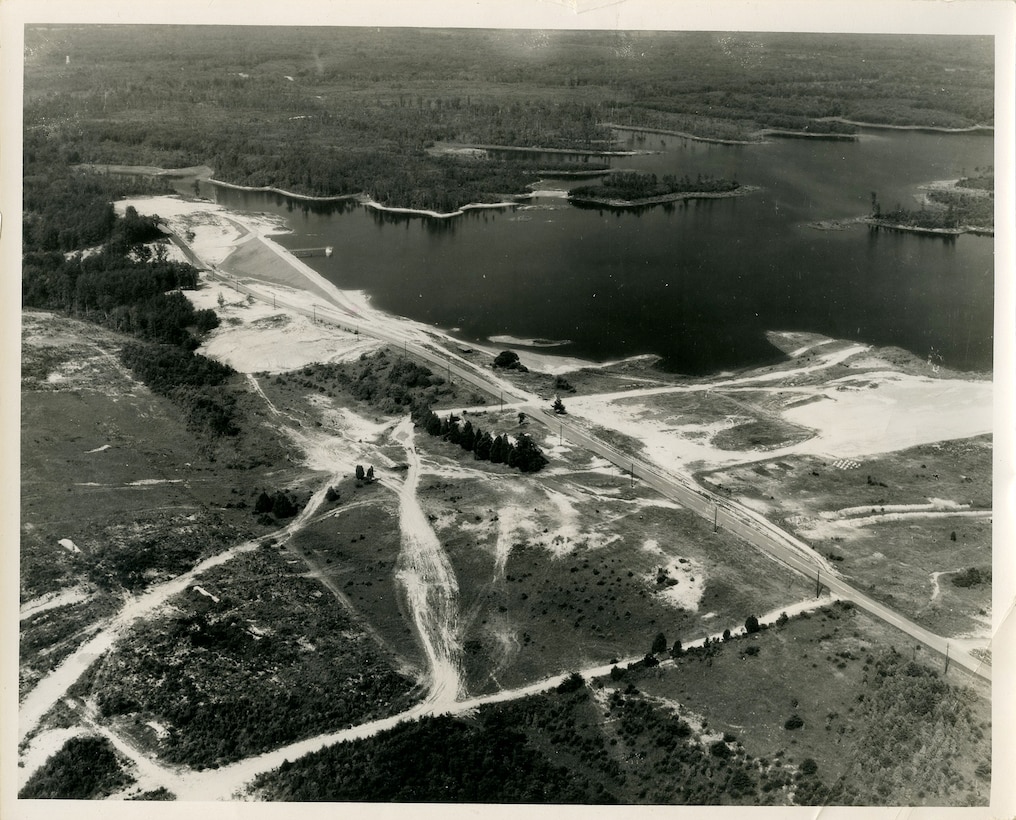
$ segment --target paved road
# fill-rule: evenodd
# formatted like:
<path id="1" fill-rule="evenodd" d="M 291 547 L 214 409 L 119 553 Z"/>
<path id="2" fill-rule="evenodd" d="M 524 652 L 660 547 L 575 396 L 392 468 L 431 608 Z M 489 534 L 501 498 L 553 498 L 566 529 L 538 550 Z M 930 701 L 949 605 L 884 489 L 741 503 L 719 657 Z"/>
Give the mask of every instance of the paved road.
<path id="1" fill-rule="evenodd" d="M 696 484 L 691 477 L 672 473 L 622 452 L 563 418 L 535 405 L 541 399 L 506 382 L 452 353 L 419 342 L 420 335 L 374 325 L 359 317 L 356 327 L 359 333 L 403 347 L 406 351 L 434 365 L 453 380 L 458 379 L 489 395 L 499 396 L 511 403 L 521 403 L 526 414 L 569 441 L 599 455 L 654 489 L 662 495 L 698 513 L 792 569 L 819 582 L 839 597 L 850 600 L 862 609 L 897 628 L 986 681 L 991 682 L 991 667 L 942 637 L 927 630 L 843 581 L 826 561 L 808 545 L 785 531 L 755 511 Z M 234 277 L 206 265 L 188 248 L 188 255 L 213 277 L 230 284 L 239 291 L 265 301 L 275 299 L 275 304 L 316 320 L 348 327 L 351 313 L 341 308 L 322 306 L 309 310 L 260 292 L 255 288 L 237 283 Z M 173 237 L 179 246 L 185 245 L 178 237 Z"/>

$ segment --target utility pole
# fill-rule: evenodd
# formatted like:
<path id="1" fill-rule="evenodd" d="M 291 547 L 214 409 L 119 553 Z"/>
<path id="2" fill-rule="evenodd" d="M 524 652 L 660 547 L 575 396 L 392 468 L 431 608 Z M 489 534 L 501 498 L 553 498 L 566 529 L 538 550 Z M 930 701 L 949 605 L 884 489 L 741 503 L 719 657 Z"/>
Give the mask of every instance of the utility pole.
<path id="1" fill-rule="evenodd" d="M 816 598 L 820 597 L 821 593 L 821 583 L 820 576 L 821 570 L 819 569 L 817 570 L 816 585 Z"/>
<path id="2" fill-rule="evenodd" d="M 559 445 L 563 445 L 563 422 L 560 426 L 559 435 Z"/>
<path id="3" fill-rule="evenodd" d="M 950 659 L 949 656 L 949 651 L 950 647 L 948 643 L 946 645 L 945 661 L 945 665 L 943 675 L 948 673 Z"/>
<path id="4" fill-rule="evenodd" d="M 718 504 L 714 508 L 714 529 L 713 527 L 714 534 L 718 529 Z"/>
<path id="5" fill-rule="evenodd" d="M 631 478 L 631 486 L 633 489 L 634 485 L 634 480 L 635 476 L 634 471 L 634 462 L 632 462 L 631 466 L 631 470 L 630 474 Z"/>
<path id="6" fill-rule="evenodd" d="M 503 406 L 504 402 L 503 395 L 503 391 L 501 391 L 500 394 L 500 411 L 503 412 Z"/>
<path id="7" fill-rule="evenodd" d="M 316 304 L 312 305 L 313 311 L 313 320 L 316 324 Z"/>

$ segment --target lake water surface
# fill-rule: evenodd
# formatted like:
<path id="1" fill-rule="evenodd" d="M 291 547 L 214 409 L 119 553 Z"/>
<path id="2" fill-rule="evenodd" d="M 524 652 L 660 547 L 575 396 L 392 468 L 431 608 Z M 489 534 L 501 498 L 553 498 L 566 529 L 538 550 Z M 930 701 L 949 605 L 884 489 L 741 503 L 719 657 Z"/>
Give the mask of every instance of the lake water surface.
<path id="1" fill-rule="evenodd" d="M 921 183 L 955 178 L 992 163 L 992 136 L 871 130 L 853 142 L 777 138 L 762 145 L 726 146 L 650 134 L 628 145 L 657 153 L 613 160 L 613 166 L 665 173 L 732 177 L 763 190 L 742 198 L 694 201 L 631 212 L 577 208 L 558 198 L 538 197 L 529 205 L 500 211 L 483 210 L 446 220 L 385 215 L 355 204 L 334 208 L 309 207 L 276 195 L 210 188 L 219 202 L 233 209 L 284 214 L 294 232 L 278 239 L 289 248 L 333 245 L 335 255 L 304 260 L 341 288 L 367 290 L 378 308 L 448 329 L 464 340 L 484 343 L 497 336 L 568 342 L 551 350 L 597 361 L 647 353 L 662 355 L 664 368 L 694 375 L 760 364 L 781 357 L 763 336 L 766 330 L 803 330 L 881 345 L 897 345 L 924 357 L 935 351 L 950 368 L 985 370 L 991 367 L 993 306 L 993 239 L 964 235 L 954 241 L 853 228 L 820 232 L 806 223 L 866 215 L 874 190 L 885 208 L 913 205 Z M 560 189 L 578 183 L 573 180 L 547 180 L 543 187 Z"/>

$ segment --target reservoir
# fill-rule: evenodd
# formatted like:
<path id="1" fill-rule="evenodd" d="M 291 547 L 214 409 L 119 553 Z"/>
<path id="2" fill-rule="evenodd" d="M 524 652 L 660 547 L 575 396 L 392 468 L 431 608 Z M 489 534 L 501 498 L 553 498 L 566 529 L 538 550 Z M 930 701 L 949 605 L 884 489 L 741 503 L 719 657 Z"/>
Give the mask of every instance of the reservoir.
<path id="1" fill-rule="evenodd" d="M 758 145 L 720 145 L 655 134 L 619 133 L 621 147 L 647 153 L 610 159 L 613 167 L 696 178 L 698 174 L 731 178 L 762 190 L 739 198 L 689 201 L 633 211 L 574 207 L 559 196 L 538 196 L 524 205 L 501 210 L 474 210 L 449 220 L 382 213 L 355 203 L 310 204 L 271 194 L 205 187 L 205 193 L 231 209 L 282 214 L 294 232 L 276 239 L 287 248 L 333 246 L 334 254 L 305 260 L 341 288 L 366 290 L 377 308 L 449 330 L 464 341 L 503 346 L 498 337 L 558 343 L 542 351 L 600 361 L 642 354 L 659 354 L 663 369 L 697 376 L 779 360 L 782 356 L 764 337 L 767 330 L 807 331 L 879 345 L 894 345 L 961 370 L 990 370 L 993 332 L 993 238 L 965 235 L 952 240 L 901 233 L 875 232 L 860 224 L 837 230 L 817 230 L 808 223 L 867 215 L 874 192 L 884 208 L 916 207 L 921 185 L 936 180 L 955 179 L 992 163 L 993 137 L 989 134 L 951 134 L 870 129 L 853 141 L 777 138 Z M 549 177 L 539 187 L 557 191 L 589 180 Z"/>

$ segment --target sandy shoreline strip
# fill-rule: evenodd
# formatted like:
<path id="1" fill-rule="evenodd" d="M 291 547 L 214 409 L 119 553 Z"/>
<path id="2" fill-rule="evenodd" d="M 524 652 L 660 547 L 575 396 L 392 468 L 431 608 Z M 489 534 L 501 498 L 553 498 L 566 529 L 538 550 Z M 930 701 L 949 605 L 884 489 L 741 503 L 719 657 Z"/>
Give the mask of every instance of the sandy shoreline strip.
<path id="1" fill-rule="evenodd" d="M 174 195 L 121 199 L 114 204 L 120 215 L 131 205 L 143 214 L 158 214 L 165 224 L 180 237 L 191 234 L 186 243 L 213 273 L 204 277 L 206 282 L 220 281 L 223 286 L 247 280 L 279 288 L 280 299 L 298 307 L 297 312 L 307 316 L 317 315 L 339 323 L 354 332 L 363 330 L 391 343 L 444 344 L 450 350 L 467 348 L 493 357 L 503 348 L 459 339 L 444 330 L 374 308 L 364 290 L 343 290 L 271 238 L 292 232 L 280 216 L 234 211 L 216 203 Z M 556 375 L 584 368 L 607 368 L 626 361 L 646 360 L 645 355 L 601 362 L 551 354 L 525 349 L 518 351 L 522 362 L 532 370 Z"/>

